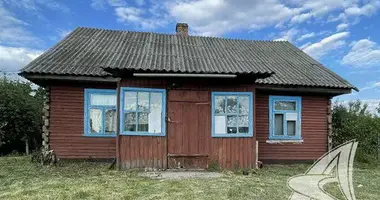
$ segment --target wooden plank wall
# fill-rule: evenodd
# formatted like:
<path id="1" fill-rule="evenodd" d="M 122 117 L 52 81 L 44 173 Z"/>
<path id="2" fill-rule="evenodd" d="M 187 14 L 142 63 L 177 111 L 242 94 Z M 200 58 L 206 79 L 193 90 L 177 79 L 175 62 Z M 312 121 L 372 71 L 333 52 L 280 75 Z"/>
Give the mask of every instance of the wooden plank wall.
<path id="1" fill-rule="evenodd" d="M 128 136 L 120 135 L 120 160 L 122 168 L 128 169 L 139 168 L 148 168 L 167 169 L 167 141 L 166 137 L 156 136 Z M 133 87 L 156 88 L 166 88 L 166 81 L 160 80 L 145 80 L 129 79 L 127 80 L 122 80 L 121 87 Z"/>
<path id="2" fill-rule="evenodd" d="M 269 95 L 257 91 L 256 96 L 257 122 L 256 120 L 257 139 L 259 142 L 259 160 L 271 162 L 301 160 L 313 160 L 317 159 L 327 151 L 327 113 L 328 97 L 324 96 L 302 96 L 302 123 L 301 134 L 304 141 L 302 144 L 270 144 L 266 143 L 269 135 Z"/>
<path id="3" fill-rule="evenodd" d="M 183 92 L 182 96 L 185 101 L 188 98 L 195 98 L 193 97 L 187 96 L 186 90 L 203 91 L 207 91 L 208 96 L 207 98 L 210 102 L 207 112 L 203 112 L 204 121 L 203 122 L 205 131 L 202 133 L 204 140 L 203 148 L 204 154 L 210 154 L 208 164 L 215 160 L 221 168 L 248 167 L 255 167 L 255 144 L 256 138 L 211 138 L 211 91 L 238 91 L 242 92 L 247 91 L 255 92 L 253 85 L 236 85 L 226 84 L 223 86 L 220 82 L 210 83 L 200 82 L 196 84 L 192 83 L 190 84 L 182 83 L 176 90 Z M 122 167 L 127 168 L 166 168 L 168 151 L 167 143 L 167 137 L 128 136 L 121 136 L 120 150 Z M 121 86 L 126 87 L 162 88 L 167 89 L 169 84 L 164 81 L 158 80 L 145 80 L 129 79 L 122 81 Z M 194 139 L 189 141 L 195 144 L 198 140 Z M 166 100 L 169 104 L 169 99 Z M 203 97 L 196 97 L 202 99 Z"/>
<path id="4" fill-rule="evenodd" d="M 169 117 L 178 122 L 168 123 L 168 154 L 179 154 L 190 155 L 197 154 L 201 156 L 195 157 L 177 156 L 169 159 L 169 167 L 175 167 L 178 165 L 190 166 L 192 168 L 206 168 L 213 163 L 217 163 L 221 168 L 250 168 L 255 166 L 255 138 L 222 138 L 212 137 L 211 132 L 211 90 L 200 91 L 178 90 L 171 90 L 168 95 L 169 111 Z M 231 91 L 247 91 L 246 87 L 238 89 L 227 89 Z M 188 132 L 191 129 L 191 134 L 184 135 L 176 133 Z M 203 155 L 209 155 L 206 157 Z"/>
<path id="5" fill-rule="evenodd" d="M 211 106 L 202 108 L 203 117 L 202 125 L 204 130 L 202 143 L 205 154 L 209 154 L 208 164 L 215 160 L 222 168 L 247 167 L 255 167 L 255 148 L 256 137 L 259 142 L 259 160 L 314 160 L 327 151 L 327 111 L 328 97 L 318 96 L 302 96 L 302 136 L 304 140 L 303 144 L 266 144 L 269 133 L 269 117 L 268 94 L 256 91 L 254 95 L 255 112 L 254 120 L 256 120 L 254 129 L 255 137 L 251 138 L 211 138 Z M 68 86 L 51 86 L 50 146 L 56 153 L 59 158 L 114 158 L 116 154 L 115 138 L 95 138 L 83 136 L 84 96 L 84 88 L 115 88 L 115 86 L 108 86 L 92 84 L 85 86 L 72 85 Z M 158 168 L 163 169 L 167 168 L 167 156 L 168 152 L 167 145 L 167 137 L 125 136 L 121 136 L 121 160 L 123 168 Z M 196 84 L 182 84 L 176 90 L 184 90 L 207 91 L 209 96 L 213 91 L 255 91 L 254 85 L 238 85 L 224 84 L 220 82 L 210 83 L 200 82 Z M 168 88 L 168 83 L 163 80 L 145 80 L 129 79 L 122 81 L 121 86 L 128 87 Z"/>
<path id="6" fill-rule="evenodd" d="M 87 137 L 83 136 L 84 128 L 84 88 L 99 88 L 100 86 L 91 85 L 87 86 L 76 86 L 51 86 L 50 95 L 50 148 L 54 150 L 58 158 L 80 158 L 84 159 L 91 158 L 115 158 L 115 150 L 116 146 L 115 142 L 115 138 L 103 138 Z"/>

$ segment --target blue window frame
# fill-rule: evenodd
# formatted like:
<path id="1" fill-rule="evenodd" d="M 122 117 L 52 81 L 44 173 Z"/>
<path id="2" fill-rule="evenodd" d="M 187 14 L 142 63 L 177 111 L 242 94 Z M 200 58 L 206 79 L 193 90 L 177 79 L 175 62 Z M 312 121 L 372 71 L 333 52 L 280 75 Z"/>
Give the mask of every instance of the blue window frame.
<path id="1" fill-rule="evenodd" d="M 212 137 L 252 137 L 253 135 L 253 109 L 252 92 L 212 92 Z"/>
<path id="2" fill-rule="evenodd" d="M 166 91 L 162 89 L 134 88 L 128 87 L 121 87 L 121 108 L 120 112 L 121 117 L 120 130 L 122 135 L 129 135 L 152 136 L 166 136 L 166 126 L 165 122 L 166 112 Z"/>
<path id="3" fill-rule="evenodd" d="M 270 134 L 269 139 L 278 140 L 301 140 L 301 109 L 302 107 L 301 103 L 302 101 L 301 97 L 291 96 L 269 96 L 269 110 L 270 130 Z"/>
<path id="4" fill-rule="evenodd" d="M 84 124 L 84 136 L 97 137 L 114 137 L 116 134 L 116 125 L 117 127 L 116 118 L 116 90 L 102 89 L 85 89 Z"/>

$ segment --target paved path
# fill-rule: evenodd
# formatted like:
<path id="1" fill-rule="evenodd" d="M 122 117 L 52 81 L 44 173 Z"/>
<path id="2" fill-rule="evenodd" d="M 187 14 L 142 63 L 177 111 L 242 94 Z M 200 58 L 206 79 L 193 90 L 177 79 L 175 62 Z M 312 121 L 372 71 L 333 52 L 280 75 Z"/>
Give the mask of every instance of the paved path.
<path id="1" fill-rule="evenodd" d="M 216 178 L 221 177 L 224 175 L 222 173 L 214 172 L 209 172 L 199 171 L 201 172 L 195 171 L 162 171 L 160 172 L 147 172 L 139 173 L 140 176 L 158 179 L 170 179 L 168 180 L 177 179 L 181 179 L 200 178 Z"/>

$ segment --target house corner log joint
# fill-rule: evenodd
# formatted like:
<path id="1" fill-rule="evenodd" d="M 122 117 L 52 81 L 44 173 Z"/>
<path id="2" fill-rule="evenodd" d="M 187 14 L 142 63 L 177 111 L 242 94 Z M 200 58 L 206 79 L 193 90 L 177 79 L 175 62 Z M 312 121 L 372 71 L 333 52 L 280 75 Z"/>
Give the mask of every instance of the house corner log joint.
<path id="1" fill-rule="evenodd" d="M 43 113 L 42 120 L 43 118 L 42 137 L 42 161 L 41 159 L 42 164 L 55 164 L 57 160 L 56 156 L 53 150 L 50 149 L 50 138 L 49 140 L 50 134 L 50 89 L 51 88 L 47 87 L 45 88 L 46 94 L 43 109 Z"/>

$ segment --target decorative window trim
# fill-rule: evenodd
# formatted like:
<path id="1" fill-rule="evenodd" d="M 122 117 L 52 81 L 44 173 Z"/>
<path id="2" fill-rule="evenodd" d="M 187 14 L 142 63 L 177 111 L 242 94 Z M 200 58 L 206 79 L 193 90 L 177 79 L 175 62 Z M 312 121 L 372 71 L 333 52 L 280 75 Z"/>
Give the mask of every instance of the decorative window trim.
<path id="1" fill-rule="evenodd" d="M 120 92 L 121 92 L 120 97 L 120 135 L 144 136 L 166 136 L 166 120 L 165 122 L 166 116 L 166 90 L 164 89 L 141 88 L 131 87 L 121 87 Z M 162 107 L 161 124 L 161 133 L 138 132 L 136 131 L 124 131 L 124 107 L 125 95 L 124 95 L 126 91 L 139 92 L 158 92 L 162 93 L 162 102 L 161 109 Z M 150 94 L 149 96 L 149 105 L 150 103 Z"/>
<path id="2" fill-rule="evenodd" d="M 302 103 L 302 98 L 298 96 L 271 96 L 273 95 L 269 96 L 269 125 L 270 127 L 269 140 L 277 141 L 281 140 L 286 141 L 284 140 L 296 141 L 300 141 L 304 142 L 301 136 L 301 127 L 302 121 L 301 123 Z M 275 126 L 274 119 L 274 115 L 277 114 L 283 114 L 285 115 L 287 113 L 297 113 L 296 130 L 295 136 L 288 136 L 287 133 L 287 125 L 286 120 L 283 120 L 284 122 L 283 128 L 284 132 L 283 136 L 274 135 L 274 129 L 275 131 L 274 124 Z M 274 104 L 276 101 L 280 101 L 295 102 L 296 104 L 296 110 L 275 110 Z"/>
<path id="3" fill-rule="evenodd" d="M 115 95 L 116 97 L 116 90 L 108 89 L 84 89 L 84 116 L 84 132 L 83 136 L 90 137 L 114 137 L 116 136 L 116 132 L 112 134 L 105 134 L 104 131 L 105 123 L 104 112 L 104 108 L 112 108 L 116 109 L 116 105 L 114 106 L 91 106 L 90 101 L 91 100 L 90 95 L 92 94 L 111 95 Z M 102 109 L 102 133 L 97 134 L 93 134 L 89 133 L 90 122 L 89 119 L 89 110 L 92 108 L 97 108 Z"/>
<path id="4" fill-rule="evenodd" d="M 231 138 L 238 137 L 253 137 L 254 133 L 253 116 L 253 92 L 212 92 L 211 99 L 212 97 L 212 107 L 211 105 L 212 113 L 211 117 L 212 119 L 212 124 L 211 122 L 212 130 L 212 137 L 233 137 Z M 248 122 L 248 126 L 249 130 L 248 133 L 226 134 L 219 134 L 215 133 L 215 96 L 231 96 L 235 95 L 239 96 L 240 95 L 248 96 L 249 102 Z"/>

